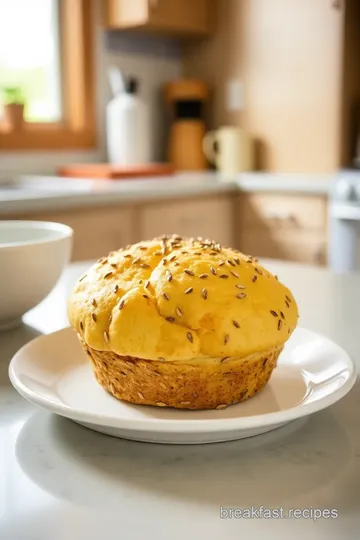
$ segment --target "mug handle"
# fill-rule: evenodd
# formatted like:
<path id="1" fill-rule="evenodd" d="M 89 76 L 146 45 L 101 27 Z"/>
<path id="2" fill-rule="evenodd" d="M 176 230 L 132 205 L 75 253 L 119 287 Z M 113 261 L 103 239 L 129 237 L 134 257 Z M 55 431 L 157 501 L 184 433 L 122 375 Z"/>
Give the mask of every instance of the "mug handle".
<path id="1" fill-rule="evenodd" d="M 204 136 L 203 141 L 203 150 L 206 157 L 211 164 L 216 164 L 217 160 L 217 153 L 215 150 L 215 145 L 217 138 L 217 132 L 215 131 L 210 131 Z"/>

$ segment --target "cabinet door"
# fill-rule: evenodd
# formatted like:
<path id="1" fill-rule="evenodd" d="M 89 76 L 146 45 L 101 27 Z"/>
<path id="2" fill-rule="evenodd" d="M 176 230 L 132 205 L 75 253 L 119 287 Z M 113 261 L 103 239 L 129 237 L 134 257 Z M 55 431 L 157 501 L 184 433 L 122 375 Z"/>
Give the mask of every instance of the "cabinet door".
<path id="1" fill-rule="evenodd" d="M 123 28 L 134 27 L 146 24 L 149 16 L 149 0 L 107 0 L 105 6 L 106 11 L 105 16 L 105 24 L 107 27 L 118 28 Z"/>
<path id="2" fill-rule="evenodd" d="M 173 202 L 165 202 L 147 205 L 142 208 L 140 217 L 141 235 L 144 239 L 151 238 L 165 234 L 178 234 L 185 237 L 195 237 L 200 236 L 214 240 L 225 246 L 233 245 L 233 201 L 230 196 L 193 200 L 185 200 Z"/>
<path id="3" fill-rule="evenodd" d="M 210 25 L 211 8 L 212 0 L 149 0 L 149 25 L 154 28 L 193 33 L 205 33 L 209 31 Z"/>
<path id="4" fill-rule="evenodd" d="M 106 26 L 114 28 L 140 28 L 168 33 L 193 34 L 207 34 L 211 28 L 212 11 L 215 0 L 107 0 L 106 9 Z"/>

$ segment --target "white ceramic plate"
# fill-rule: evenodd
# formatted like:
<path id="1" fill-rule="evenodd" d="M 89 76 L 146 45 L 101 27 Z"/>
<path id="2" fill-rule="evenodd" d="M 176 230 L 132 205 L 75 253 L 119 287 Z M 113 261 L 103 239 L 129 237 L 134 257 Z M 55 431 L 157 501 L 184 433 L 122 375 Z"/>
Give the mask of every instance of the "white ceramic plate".
<path id="1" fill-rule="evenodd" d="M 193 444 L 228 441 L 252 436 L 272 430 L 293 420 L 325 408 L 342 398 L 352 387 L 356 379 L 356 370 L 349 356 L 337 345 L 325 337 L 303 329 L 297 329 L 285 347 L 268 386 L 256 396 L 241 404 L 231 406 L 224 410 L 206 411 L 187 411 L 129 404 L 115 399 L 100 387 L 93 376 L 89 362 L 72 329 L 67 328 L 55 333 L 42 336 L 24 346 L 12 359 L 9 371 L 12 383 L 19 393 L 30 401 L 92 429 L 114 436 L 140 441 L 179 444 Z"/>

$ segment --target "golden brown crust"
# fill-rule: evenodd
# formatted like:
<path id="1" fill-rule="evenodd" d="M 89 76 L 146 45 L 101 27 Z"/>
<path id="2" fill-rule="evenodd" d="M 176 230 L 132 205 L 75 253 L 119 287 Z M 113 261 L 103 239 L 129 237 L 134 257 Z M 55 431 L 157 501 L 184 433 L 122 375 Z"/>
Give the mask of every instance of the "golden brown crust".
<path id="1" fill-rule="evenodd" d="M 90 348 L 119 355 L 154 360 L 162 358 L 169 362 L 194 358 L 225 357 L 245 357 L 256 352 L 269 350 L 283 345 L 290 336 L 297 323 L 297 306 L 291 292 L 255 260 L 243 254 L 209 241 L 183 239 L 175 236 L 140 243 L 112 253 L 97 262 L 78 282 L 70 298 L 68 309 L 70 323 Z"/>
<path id="2" fill-rule="evenodd" d="M 277 348 L 245 358 L 225 359 L 210 359 L 189 363 L 177 362 L 154 361 L 120 356 L 112 352 L 98 351 L 82 343 L 90 359 L 96 379 L 106 390 L 117 398 L 133 403 L 187 409 L 220 409 L 226 406 L 243 401 L 251 397 L 261 390 L 267 383 L 276 364 L 282 347 Z"/>

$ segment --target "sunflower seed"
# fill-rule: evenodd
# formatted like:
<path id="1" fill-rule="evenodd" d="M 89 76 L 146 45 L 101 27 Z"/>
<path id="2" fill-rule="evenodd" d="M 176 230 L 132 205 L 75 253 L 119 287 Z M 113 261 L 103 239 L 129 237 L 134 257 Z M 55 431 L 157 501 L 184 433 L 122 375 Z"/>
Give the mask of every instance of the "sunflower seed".
<path id="1" fill-rule="evenodd" d="M 282 326 L 282 321 L 280 318 L 278 321 L 278 325 L 277 326 L 278 330 L 281 330 Z"/>
<path id="2" fill-rule="evenodd" d="M 92 318 L 95 323 L 97 321 L 97 317 L 95 313 L 92 313 Z"/>
<path id="3" fill-rule="evenodd" d="M 231 271 L 230 272 L 235 278 L 239 278 L 240 277 L 239 274 L 235 273 L 237 272 Z"/>
<path id="4" fill-rule="evenodd" d="M 167 293 L 163 292 L 162 295 L 165 300 L 169 301 L 170 299 Z"/>
<path id="5" fill-rule="evenodd" d="M 187 338 L 192 344 L 193 342 L 193 335 L 189 332 L 187 332 Z"/>
<path id="6" fill-rule="evenodd" d="M 147 289 L 148 289 L 150 285 L 150 281 L 148 280 L 147 280 L 144 285 L 144 288 Z"/>
<path id="7" fill-rule="evenodd" d="M 208 296 L 208 294 L 207 289 L 203 288 L 205 289 L 202 289 L 202 296 L 204 300 L 206 300 Z"/>
<path id="8" fill-rule="evenodd" d="M 225 279 L 229 278 L 229 275 L 227 274 L 221 274 L 219 277 L 223 279 Z"/>
<path id="9" fill-rule="evenodd" d="M 84 326 L 82 320 L 81 322 L 80 320 L 80 328 L 83 332 Z"/>
<path id="10" fill-rule="evenodd" d="M 227 260 L 227 263 L 232 266 L 235 267 L 235 265 L 232 260 Z"/>
<path id="11" fill-rule="evenodd" d="M 235 263 L 238 265 L 240 265 L 240 259 L 238 258 L 234 258 Z"/>
<path id="12" fill-rule="evenodd" d="M 217 275 L 217 273 L 216 269 L 212 266 L 210 266 L 210 271 L 211 271 L 213 275 Z"/>
<path id="13" fill-rule="evenodd" d="M 119 310 L 120 310 L 124 307 L 125 301 L 126 300 L 122 299 L 119 304 Z"/>
<path id="14" fill-rule="evenodd" d="M 108 332 L 105 331 L 104 334 L 104 338 L 106 343 L 109 343 L 109 336 Z"/>
<path id="15" fill-rule="evenodd" d="M 255 267 L 255 271 L 260 275 L 263 275 L 263 271 L 261 270 L 257 267 Z"/>
<path id="16" fill-rule="evenodd" d="M 280 315 L 282 319 L 285 319 L 285 316 L 283 312 L 281 311 L 280 310 Z"/>
<path id="17" fill-rule="evenodd" d="M 245 289 L 246 287 L 245 286 L 240 284 L 236 284 L 236 286 L 235 284 L 236 288 L 241 289 Z"/>
<path id="18" fill-rule="evenodd" d="M 239 299 L 243 299 L 247 297 L 248 296 L 244 293 L 240 293 L 236 295 L 236 298 Z"/>
<path id="19" fill-rule="evenodd" d="M 141 295 L 144 296 L 142 297 L 146 299 L 149 300 L 149 296 L 145 294 Z"/>
<path id="20" fill-rule="evenodd" d="M 230 360 L 231 357 L 225 357 L 221 359 L 221 363 L 224 363 Z"/>
<path id="21" fill-rule="evenodd" d="M 185 269 L 184 272 L 188 275 L 193 277 L 194 275 L 194 274 L 191 270 L 187 269 Z"/>
<path id="22" fill-rule="evenodd" d="M 228 342 L 230 338 L 229 334 L 225 334 L 224 339 L 224 344 L 226 345 Z"/>
<path id="23" fill-rule="evenodd" d="M 150 268 L 150 265 L 146 263 L 142 263 L 140 266 L 141 268 L 146 269 Z"/>
<path id="24" fill-rule="evenodd" d="M 180 318 L 183 314 L 180 308 L 178 306 L 176 309 L 176 313 Z"/>
<path id="25" fill-rule="evenodd" d="M 104 275 L 104 279 L 105 279 L 113 275 L 113 272 L 111 271 L 109 272 L 108 272 Z"/>
<path id="26" fill-rule="evenodd" d="M 258 278 L 255 274 L 252 279 L 252 281 L 254 284 L 257 280 Z"/>
<path id="27" fill-rule="evenodd" d="M 170 271 L 168 270 L 166 270 L 166 278 L 169 283 L 171 281 L 173 277 Z"/>
<path id="28" fill-rule="evenodd" d="M 236 328 L 240 328 L 240 324 L 235 320 L 231 321 L 233 322 L 233 324 Z"/>
<path id="29" fill-rule="evenodd" d="M 96 308 L 97 307 L 97 303 L 95 299 L 93 297 L 92 301 L 92 305 Z"/>
<path id="30" fill-rule="evenodd" d="M 165 403 L 161 402 L 157 402 L 156 405 L 160 407 L 166 407 L 167 405 Z"/>
<path id="31" fill-rule="evenodd" d="M 166 321 L 170 322 L 171 323 L 175 322 L 175 318 L 170 316 L 168 317 L 166 317 Z"/>
<path id="32" fill-rule="evenodd" d="M 114 293 L 118 293 L 117 292 L 119 288 L 118 284 L 117 286 L 116 284 L 114 288 Z"/>
<path id="33" fill-rule="evenodd" d="M 225 263 L 225 261 L 220 261 L 218 265 L 220 267 L 224 265 Z"/>
<path id="34" fill-rule="evenodd" d="M 270 310 L 270 312 L 274 317 L 278 317 L 278 313 L 274 310 Z"/>
<path id="35" fill-rule="evenodd" d="M 187 295 L 192 293 L 193 291 L 193 287 L 189 287 L 191 288 L 186 289 L 185 294 Z"/>
<path id="36" fill-rule="evenodd" d="M 208 274 L 202 274 L 198 277 L 201 279 L 205 279 L 208 278 Z"/>

